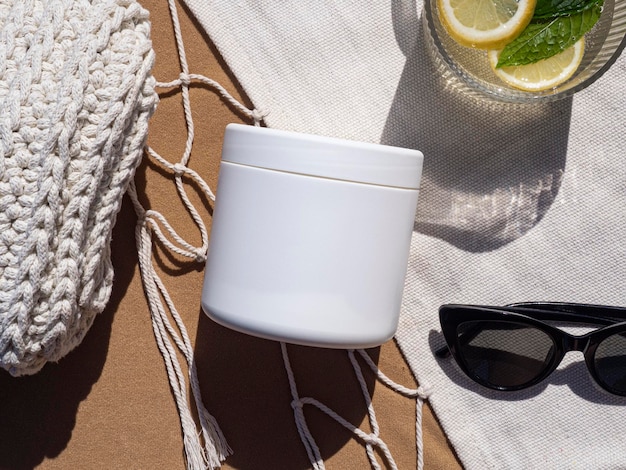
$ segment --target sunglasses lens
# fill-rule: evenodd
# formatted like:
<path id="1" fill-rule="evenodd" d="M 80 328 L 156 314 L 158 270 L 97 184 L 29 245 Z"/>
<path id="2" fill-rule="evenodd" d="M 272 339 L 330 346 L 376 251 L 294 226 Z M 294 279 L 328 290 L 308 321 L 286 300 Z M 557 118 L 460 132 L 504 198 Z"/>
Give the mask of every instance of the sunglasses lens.
<path id="1" fill-rule="evenodd" d="M 522 387 L 537 378 L 546 368 L 552 360 L 555 350 L 552 338 L 544 332 L 529 325 L 507 321 L 468 321 L 460 324 L 457 331 L 458 340 L 457 347 L 461 359 L 469 371 L 478 379 L 483 382 L 502 389 Z"/>
<path id="2" fill-rule="evenodd" d="M 616 393 L 626 396 L 626 333 L 610 335 L 598 345 L 595 356 L 595 367 L 599 380 Z"/>

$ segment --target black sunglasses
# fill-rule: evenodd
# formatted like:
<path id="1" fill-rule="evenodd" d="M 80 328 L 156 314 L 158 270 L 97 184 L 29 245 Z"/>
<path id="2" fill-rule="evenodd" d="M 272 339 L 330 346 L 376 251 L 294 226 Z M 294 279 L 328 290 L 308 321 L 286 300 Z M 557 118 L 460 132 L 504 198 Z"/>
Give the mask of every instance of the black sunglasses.
<path id="1" fill-rule="evenodd" d="M 613 394 L 626 396 L 626 308 L 565 303 L 532 303 L 512 304 L 502 307 L 470 305 L 442 305 L 439 310 L 440 322 L 447 346 L 435 351 L 436 356 L 444 358 L 451 354 L 465 374 L 478 383 L 492 389 L 507 391 L 521 390 L 541 382 L 555 370 L 567 351 L 582 351 L 587 367 L 595 381 L 604 389 Z M 550 324 L 545 321 L 605 326 L 583 335 L 572 335 Z"/>

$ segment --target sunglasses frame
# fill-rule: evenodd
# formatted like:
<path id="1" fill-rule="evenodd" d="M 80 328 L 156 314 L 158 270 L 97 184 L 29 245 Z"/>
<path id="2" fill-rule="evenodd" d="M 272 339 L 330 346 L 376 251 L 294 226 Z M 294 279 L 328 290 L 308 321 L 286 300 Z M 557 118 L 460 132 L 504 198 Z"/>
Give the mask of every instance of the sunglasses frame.
<path id="1" fill-rule="evenodd" d="M 626 308 L 586 304 L 543 302 L 527 302 L 498 307 L 475 305 L 449 304 L 440 306 L 439 315 L 443 335 L 448 345 L 435 352 L 436 356 L 443 358 L 452 355 L 463 372 L 474 381 L 490 389 L 505 391 L 514 391 L 528 388 L 543 381 L 558 367 L 566 353 L 572 351 L 579 351 L 583 353 L 588 370 L 596 383 L 605 390 L 615 395 L 626 396 L 626 390 L 616 390 L 602 380 L 595 367 L 595 356 L 599 344 L 608 337 L 618 333 L 626 333 Z M 522 384 L 511 386 L 502 386 L 490 383 L 473 373 L 467 365 L 460 350 L 461 337 L 457 334 L 458 325 L 468 321 L 503 321 L 531 326 L 543 332 L 550 337 L 554 345 L 554 353 L 542 372 L 533 379 Z M 573 335 L 547 323 L 545 321 L 595 325 L 605 325 L 597 329 L 582 335 Z"/>

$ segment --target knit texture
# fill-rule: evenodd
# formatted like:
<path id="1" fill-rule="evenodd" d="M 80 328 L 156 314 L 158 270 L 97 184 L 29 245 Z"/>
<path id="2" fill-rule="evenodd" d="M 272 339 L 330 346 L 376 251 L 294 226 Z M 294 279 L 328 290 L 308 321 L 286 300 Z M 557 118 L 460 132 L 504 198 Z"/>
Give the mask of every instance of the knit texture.
<path id="1" fill-rule="evenodd" d="M 34 374 L 49 361 L 57 361 L 81 342 L 97 314 L 105 308 L 111 292 L 113 273 L 110 257 L 110 238 L 122 198 L 141 158 L 150 118 L 158 101 L 151 72 L 154 60 L 148 12 L 132 0 L 4 0 L 0 5 L 0 366 L 14 375 Z"/>

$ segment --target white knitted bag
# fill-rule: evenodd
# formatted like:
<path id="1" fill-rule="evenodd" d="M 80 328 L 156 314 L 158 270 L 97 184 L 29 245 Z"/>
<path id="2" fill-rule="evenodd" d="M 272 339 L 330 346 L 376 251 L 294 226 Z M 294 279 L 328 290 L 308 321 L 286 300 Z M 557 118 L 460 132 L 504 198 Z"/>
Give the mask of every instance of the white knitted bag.
<path id="1" fill-rule="evenodd" d="M 110 257 L 111 232 L 124 194 L 141 158 L 149 121 L 157 102 L 151 70 L 154 61 L 148 12 L 133 0 L 0 0 L 0 366 L 14 375 L 32 374 L 40 370 L 47 361 L 57 361 L 80 343 L 98 313 L 104 309 L 111 292 L 113 273 Z"/>

